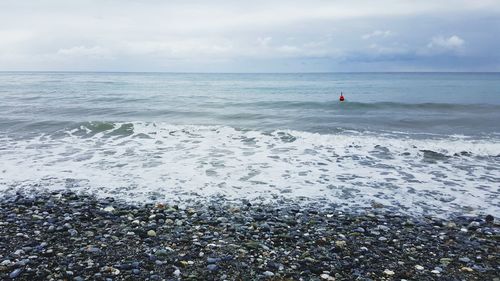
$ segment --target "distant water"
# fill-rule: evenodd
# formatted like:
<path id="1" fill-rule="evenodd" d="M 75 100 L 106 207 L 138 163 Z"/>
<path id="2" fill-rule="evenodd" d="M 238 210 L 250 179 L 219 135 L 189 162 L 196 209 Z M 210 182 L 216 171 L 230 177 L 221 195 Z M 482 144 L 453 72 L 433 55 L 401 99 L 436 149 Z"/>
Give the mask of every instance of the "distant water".
<path id="1" fill-rule="evenodd" d="M 437 214 L 447 212 L 500 212 L 500 74 L 395 73 L 359 74 L 175 74 L 153 73 L 4 73 L 0 75 L 0 190 L 14 191 L 20 188 L 72 188 L 137 200 L 179 200 L 223 195 L 229 198 L 261 198 L 265 200 L 280 197 L 322 199 L 349 207 L 363 206 L 378 202 L 405 211 Z M 341 90 L 347 102 L 337 102 Z"/>

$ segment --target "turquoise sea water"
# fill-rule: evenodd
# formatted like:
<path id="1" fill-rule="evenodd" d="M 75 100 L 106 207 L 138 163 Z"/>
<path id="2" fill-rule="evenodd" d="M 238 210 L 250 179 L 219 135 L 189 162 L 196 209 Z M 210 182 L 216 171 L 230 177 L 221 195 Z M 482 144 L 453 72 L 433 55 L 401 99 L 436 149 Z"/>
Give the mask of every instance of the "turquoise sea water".
<path id="1" fill-rule="evenodd" d="M 37 186 L 56 188 L 77 188 L 107 195 L 114 194 L 133 199 L 148 200 L 220 195 L 231 197 L 318 197 L 347 206 L 364 205 L 377 201 L 404 210 L 441 212 L 464 208 L 476 211 L 497 212 L 500 177 L 500 73 L 336 73 L 314 74 L 217 74 L 14 72 L 1 72 L 0 80 L 0 187 L 6 191 Z M 346 102 L 338 102 L 340 91 L 344 93 Z"/>
<path id="2" fill-rule="evenodd" d="M 143 121 L 166 122 L 172 124 L 227 125 L 231 127 L 264 130 L 293 129 L 311 132 L 330 133 L 344 129 L 398 131 L 413 133 L 459 134 L 470 135 L 500 133 L 500 74 L 393 73 L 389 74 L 178 74 L 153 73 L 0 73 L 0 129 L 12 131 L 21 130 L 25 127 L 30 131 L 40 125 L 40 130 L 55 129 L 77 123 L 89 121 Z M 337 99 L 341 91 L 345 93 L 348 102 L 340 104 Z"/>

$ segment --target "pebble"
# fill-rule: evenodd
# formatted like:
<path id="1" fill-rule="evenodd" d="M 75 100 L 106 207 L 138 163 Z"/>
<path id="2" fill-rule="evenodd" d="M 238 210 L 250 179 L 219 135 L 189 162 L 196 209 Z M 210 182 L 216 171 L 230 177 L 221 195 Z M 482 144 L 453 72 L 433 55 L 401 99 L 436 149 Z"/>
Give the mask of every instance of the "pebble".
<path id="1" fill-rule="evenodd" d="M 270 271 L 266 271 L 262 274 L 267 277 L 271 277 L 274 276 L 274 273 Z"/>
<path id="2" fill-rule="evenodd" d="M 321 278 L 325 280 L 332 281 L 336 281 L 334 280 L 336 279 L 328 274 L 324 273 L 320 275 L 320 279 Z"/>
<path id="3" fill-rule="evenodd" d="M 21 256 L 25 254 L 25 252 L 23 250 L 19 249 L 20 250 L 16 250 L 13 254 L 15 256 Z"/>
<path id="4" fill-rule="evenodd" d="M 476 221 L 474 221 L 470 223 L 468 227 L 470 228 L 479 227 L 480 225 L 480 223 Z"/>
<path id="5" fill-rule="evenodd" d="M 347 243 L 346 241 L 338 240 L 336 242 L 335 240 L 335 245 L 340 248 L 342 248 L 346 247 Z"/>
<path id="6" fill-rule="evenodd" d="M 467 257 L 461 257 L 460 256 L 459 261 L 466 263 L 469 263 L 471 260 Z"/>
<path id="7" fill-rule="evenodd" d="M 219 258 L 213 258 L 209 257 L 208 259 L 207 257 L 207 263 L 212 264 L 214 264 L 219 262 L 222 260 Z"/>
<path id="8" fill-rule="evenodd" d="M 361 227 L 357 227 L 359 228 L 356 228 L 353 230 L 354 232 L 363 233 L 365 232 L 365 229 Z"/>
<path id="9" fill-rule="evenodd" d="M 495 280 L 496 256 L 498 225 L 487 221 L 485 217 L 454 217 L 454 227 L 444 228 L 453 221 L 436 218 L 419 218 L 393 212 L 388 208 L 359 212 L 341 211 L 325 203 L 322 207 L 278 199 L 279 204 L 229 202 L 219 198 L 212 203 L 194 201 L 184 202 L 185 206 L 167 205 L 158 209 L 155 204 L 131 205 L 109 199 L 96 199 L 90 196 L 55 192 L 51 194 L 37 193 L 36 201 L 8 200 L 0 201 L 0 280 L 6 279 L 18 269 L 19 278 L 28 277 L 32 280 L 207 280 L 237 280 L 242 277 L 249 279 L 294 280 L 400 280 L 414 278 L 420 279 L 465 280 Z M 437 259 L 439 267 L 429 265 Z M 112 211 L 102 211 L 113 204 Z M 56 204 L 44 203 L 54 201 L 57 194 Z M 43 218 L 32 219 L 35 214 Z"/>
<path id="10" fill-rule="evenodd" d="M 218 268 L 218 266 L 214 264 L 209 264 L 208 266 L 207 264 L 207 269 L 210 271 L 216 271 Z"/>
<path id="11" fill-rule="evenodd" d="M 178 269 L 176 269 L 173 274 L 178 277 L 181 275 L 181 271 Z"/>
<path id="12" fill-rule="evenodd" d="M 22 273 L 22 269 L 18 268 L 19 269 L 16 269 L 9 274 L 9 277 L 12 278 L 16 278 Z"/>
<path id="13" fill-rule="evenodd" d="M 487 223 L 491 223 L 494 222 L 494 217 L 491 215 L 487 215 L 485 218 L 485 220 Z"/>
<path id="14" fill-rule="evenodd" d="M 440 261 L 441 264 L 445 266 L 446 266 L 451 263 L 452 259 L 450 258 L 441 258 Z"/>
<path id="15" fill-rule="evenodd" d="M 390 231 L 390 228 L 388 226 L 382 225 L 378 225 L 377 227 L 378 229 L 386 232 Z"/>
<path id="16" fill-rule="evenodd" d="M 387 269 L 385 269 L 383 273 L 390 276 L 394 275 L 396 273 L 394 271 Z"/>
<path id="17" fill-rule="evenodd" d="M 156 237 L 157 234 L 156 233 L 154 230 L 149 230 L 147 233 L 148 236 L 151 237 Z"/>

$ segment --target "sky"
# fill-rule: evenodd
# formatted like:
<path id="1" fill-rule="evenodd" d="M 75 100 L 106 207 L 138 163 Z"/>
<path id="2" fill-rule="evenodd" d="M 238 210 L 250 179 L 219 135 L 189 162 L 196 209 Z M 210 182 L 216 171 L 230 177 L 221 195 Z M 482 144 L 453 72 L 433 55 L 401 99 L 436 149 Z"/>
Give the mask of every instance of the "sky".
<path id="1" fill-rule="evenodd" d="M 295 0 L 213 1 L 167 0 L 0 0 L 0 71 L 153 71 L 176 72 L 346 72 L 399 71 L 500 71 L 500 0 Z"/>

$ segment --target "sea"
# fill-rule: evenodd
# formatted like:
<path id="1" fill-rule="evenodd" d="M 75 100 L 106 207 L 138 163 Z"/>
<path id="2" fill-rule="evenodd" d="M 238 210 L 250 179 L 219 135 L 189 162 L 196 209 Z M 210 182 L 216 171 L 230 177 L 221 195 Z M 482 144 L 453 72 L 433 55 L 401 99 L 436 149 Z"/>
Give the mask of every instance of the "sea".
<path id="1" fill-rule="evenodd" d="M 500 214 L 500 73 L 317 73 L 271 74 L 103 73 L 80 72 L 0 72 L 0 193 L 33 192 L 67 189 L 134 202 L 187 202 L 217 198 L 266 202 L 302 202 L 336 206 L 342 209 L 360 209 L 380 206 L 404 213 L 441 216 L 453 214 Z M 339 101 L 340 92 L 346 97 L 344 102 Z"/>

